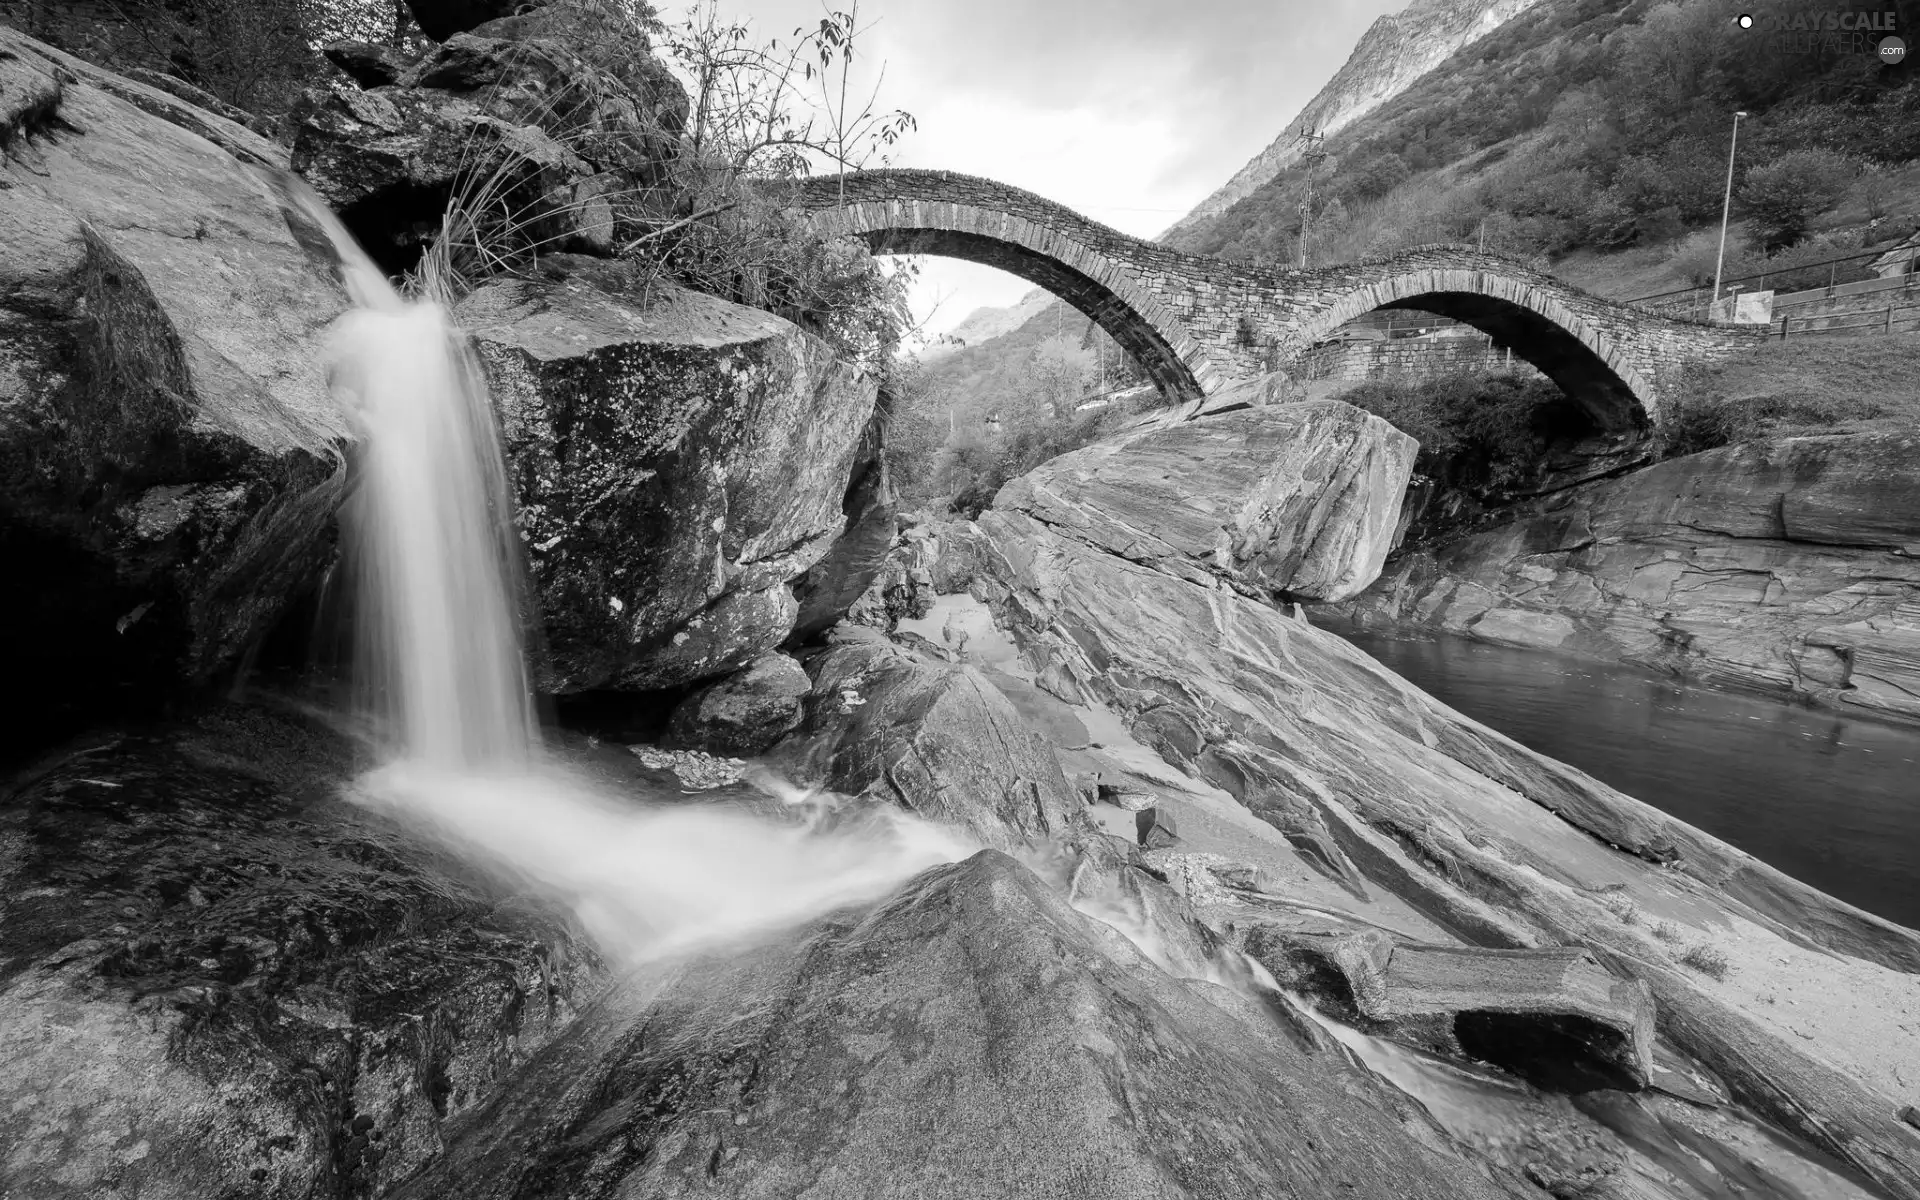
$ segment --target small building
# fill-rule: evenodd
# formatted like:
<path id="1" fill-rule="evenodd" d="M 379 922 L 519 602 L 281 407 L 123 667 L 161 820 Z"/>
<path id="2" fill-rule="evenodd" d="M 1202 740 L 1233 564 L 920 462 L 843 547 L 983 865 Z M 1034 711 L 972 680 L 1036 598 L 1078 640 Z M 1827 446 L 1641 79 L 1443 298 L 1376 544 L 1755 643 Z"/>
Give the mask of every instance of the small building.
<path id="1" fill-rule="evenodd" d="M 1869 265 L 1869 269 L 1880 278 L 1894 278 L 1911 273 L 1920 273 L 1920 229 L 1916 229 L 1911 235 L 1891 249 L 1875 258 Z"/>

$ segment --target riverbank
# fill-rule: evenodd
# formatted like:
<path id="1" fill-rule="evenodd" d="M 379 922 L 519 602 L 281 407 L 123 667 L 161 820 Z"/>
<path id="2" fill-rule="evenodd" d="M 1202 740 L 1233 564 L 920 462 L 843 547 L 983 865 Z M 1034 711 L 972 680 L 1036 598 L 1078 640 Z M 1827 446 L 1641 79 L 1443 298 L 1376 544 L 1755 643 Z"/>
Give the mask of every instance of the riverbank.
<path id="1" fill-rule="evenodd" d="M 1490 643 L 1642 665 L 1706 686 L 1791 697 L 1809 704 L 1904 722 L 1920 721 L 1920 501 L 1920 435 L 1881 432 L 1765 439 L 1678 458 L 1515 505 L 1508 520 L 1492 528 L 1400 553 L 1362 597 L 1315 610 L 1371 634 L 1416 631 L 1462 635 Z"/>

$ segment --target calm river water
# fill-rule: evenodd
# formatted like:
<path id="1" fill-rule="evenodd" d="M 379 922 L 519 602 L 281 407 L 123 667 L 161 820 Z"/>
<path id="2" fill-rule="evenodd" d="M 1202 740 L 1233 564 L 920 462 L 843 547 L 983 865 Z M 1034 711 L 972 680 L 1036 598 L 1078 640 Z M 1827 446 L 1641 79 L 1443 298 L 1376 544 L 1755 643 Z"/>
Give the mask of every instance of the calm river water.
<path id="1" fill-rule="evenodd" d="M 1351 634 L 1353 644 L 1442 701 L 1534 749 L 1577 767 L 1842 899 L 1909 926 L 1920 927 L 1920 732 L 1755 698 L 1684 687 L 1649 672 L 1454 639 L 1403 640 Z"/>

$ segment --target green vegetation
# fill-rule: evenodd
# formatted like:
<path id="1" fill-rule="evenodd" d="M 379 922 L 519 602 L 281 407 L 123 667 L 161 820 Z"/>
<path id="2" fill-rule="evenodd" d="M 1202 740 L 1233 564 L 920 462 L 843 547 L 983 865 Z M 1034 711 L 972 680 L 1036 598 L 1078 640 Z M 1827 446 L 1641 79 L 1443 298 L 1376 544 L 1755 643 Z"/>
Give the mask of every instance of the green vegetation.
<path id="1" fill-rule="evenodd" d="M 1671 457 L 1764 437 L 1909 429 L 1920 425 L 1920 375 L 1912 368 L 1920 349 L 1920 333 L 1885 336 L 1817 335 L 1768 343 L 1725 363 L 1684 366 L 1665 429 L 1665 453 Z"/>
<path id="2" fill-rule="evenodd" d="M 1483 497 L 1510 489 L 1536 474 L 1546 446 L 1581 436 L 1592 429 L 1591 420 L 1549 380 L 1512 374 L 1461 373 L 1428 380 L 1370 380 L 1333 397 L 1378 415 L 1421 443 L 1414 471 L 1434 480 L 1441 489 L 1464 491 Z"/>
<path id="3" fill-rule="evenodd" d="M 1844 200 L 1882 218 L 1902 199 L 1891 173 L 1920 158 L 1920 88 L 1910 68 L 1890 68 L 1817 35 L 1803 42 L 1733 25 L 1738 11 L 1791 22 L 1805 7 L 1790 0 L 1684 0 L 1680 2 L 1569 0 L 1533 8 L 1460 53 L 1393 100 L 1326 141 L 1333 161 L 1320 171 L 1311 226 L 1313 262 L 1342 261 L 1435 241 L 1483 242 L 1490 249 L 1545 261 L 1576 251 L 1673 250 L 1690 230 L 1714 226 L 1720 215 L 1732 111 L 1743 109 L 1734 214 L 1747 220 L 1752 246 L 1730 246 L 1730 275 L 1770 269 L 1771 256 L 1808 240 L 1826 212 Z M 1250 260 L 1292 260 L 1297 254 L 1306 168 L 1295 166 L 1216 218 L 1177 238 L 1184 248 Z M 1913 221 L 1903 218 L 1825 238 L 1819 249 L 1828 257 L 1906 233 Z M 1677 264 L 1688 281 L 1702 273 L 1699 263 Z"/>
<path id="4" fill-rule="evenodd" d="M 1052 458 L 1117 432 L 1143 405 L 1121 398 L 1087 399 L 1102 379 L 1100 354 L 1083 339 L 1057 336 L 1044 339 L 1013 361 L 1014 369 L 990 390 L 963 372 L 941 371 L 948 358 L 927 366 L 912 364 L 899 368 L 894 385 L 901 393 L 887 426 L 888 466 L 905 505 L 937 504 L 972 518 L 988 506 L 1001 485 Z M 1157 404 L 1158 395 L 1149 393 L 1144 400 Z"/>

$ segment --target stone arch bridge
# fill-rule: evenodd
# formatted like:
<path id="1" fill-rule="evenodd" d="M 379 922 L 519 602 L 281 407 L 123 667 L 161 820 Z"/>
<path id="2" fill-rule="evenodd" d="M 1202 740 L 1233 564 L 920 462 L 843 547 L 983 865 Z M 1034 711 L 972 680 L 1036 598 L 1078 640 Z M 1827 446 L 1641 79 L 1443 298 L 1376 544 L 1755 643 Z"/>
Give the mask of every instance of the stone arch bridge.
<path id="1" fill-rule="evenodd" d="M 941 171 L 888 169 L 806 180 L 793 201 L 823 233 L 861 237 L 877 253 L 938 255 L 973 261 L 1008 271 L 1053 292 L 1093 320 L 1137 358 L 1162 391 L 1177 399 L 1198 400 L 1227 384 L 1286 364 L 1341 325 L 1376 308 L 1416 309 L 1452 318 L 1483 330 L 1560 385 L 1607 429 L 1659 423 L 1679 365 L 1726 357 L 1766 336 L 1764 329 L 1672 319 L 1605 300 L 1511 259 L 1454 246 L 1422 247 L 1382 258 L 1307 270 L 1252 266 L 1176 250 L 1120 233 L 1030 192 L 986 179 Z"/>

